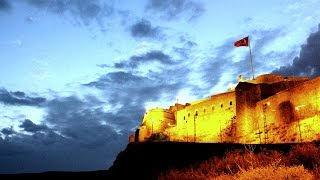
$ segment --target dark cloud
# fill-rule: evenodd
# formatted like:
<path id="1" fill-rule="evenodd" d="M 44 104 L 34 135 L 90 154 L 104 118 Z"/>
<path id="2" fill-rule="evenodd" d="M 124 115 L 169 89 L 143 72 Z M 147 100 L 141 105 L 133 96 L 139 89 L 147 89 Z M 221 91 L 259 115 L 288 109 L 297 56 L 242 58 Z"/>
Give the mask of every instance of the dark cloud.
<path id="1" fill-rule="evenodd" d="M 32 135 L 22 135 L 9 137 L 0 140 L 0 162 L 6 166 L 0 166 L 0 173 L 44 172 L 45 171 L 84 171 L 106 169 L 112 164 L 112 161 L 118 152 L 113 151 L 120 151 L 119 146 L 123 149 L 123 145 L 115 144 L 113 142 L 119 140 L 119 136 L 115 136 L 112 138 L 106 136 L 104 140 L 106 141 L 110 140 L 111 142 L 105 143 L 105 145 L 95 145 L 85 149 L 82 145 L 70 138 L 66 138 L 52 131 L 45 133 L 36 133 Z M 112 131 L 107 131 L 111 129 L 98 129 L 97 135 L 112 135 Z M 87 132 L 83 132 L 84 135 Z M 124 142 L 124 139 L 120 140 Z"/>
<path id="2" fill-rule="evenodd" d="M 151 81 L 147 78 L 145 78 L 141 76 L 137 76 L 130 73 L 125 72 L 121 71 L 117 71 L 119 72 L 113 72 L 102 76 L 96 81 L 91 82 L 84 85 L 91 86 L 101 89 L 105 88 L 111 85 L 112 84 L 116 85 L 116 87 L 119 86 L 121 87 L 122 85 L 126 87 L 137 86 L 149 83 Z"/>
<path id="3" fill-rule="evenodd" d="M 20 127 L 32 134 L 23 134 L 19 133 L 12 136 L 8 136 L 4 139 L 0 139 L 0 161 L 7 166 L 0 166 L 0 173 L 14 173 L 31 172 L 54 171 L 83 171 L 103 169 L 107 169 L 112 163 L 116 156 L 124 147 L 127 143 L 131 128 L 137 124 L 130 122 L 130 115 L 116 114 L 104 111 L 102 102 L 91 95 L 81 99 L 77 96 L 59 97 L 51 100 L 46 103 L 47 114 L 44 118 L 44 122 L 50 124 L 50 128 L 45 125 L 37 125 L 27 119 L 23 121 Z M 10 134 L 9 129 L 1 131 L 4 134 Z"/>
<path id="4" fill-rule="evenodd" d="M 117 132 L 126 131 L 131 128 L 132 128 L 130 122 L 123 126 L 120 126 L 121 122 L 117 122 L 117 118 L 118 120 L 121 115 L 115 115 L 109 112 L 105 112 L 102 107 L 100 103 L 95 103 L 97 102 L 87 98 L 82 100 L 75 96 L 66 97 L 58 98 L 53 100 L 48 103 L 48 114 L 46 118 L 46 121 L 51 124 L 55 124 L 59 126 L 59 132 L 81 145 L 85 147 L 94 147 L 104 145 L 108 143 L 117 143 L 112 140 L 112 138 L 117 139 L 118 134 L 114 133 Z M 104 125 L 103 122 L 104 122 L 110 125 Z M 129 121 L 126 118 L 125 121 Z"/>
<path id="5" fill-rule="evenodd" d="M 2 103 L 8 105 L 16 105 L 35 106 L 39 106 L 43 104 L 46 100 L 45 98 L 41 97 L 32 97 L 28 96 L 23 92 L 18 91 L 14 92 L 10 92 L 5 89 L 0 89 L 0 103 Z"/>
<path id="6" fill-rule="evenodd" d="M 162 36 L 161 33 L 160 27 L 153 27 L 149 21 L 145 19 L 141 19 L 141 20 L 137 22 L 130 27 L 131 36 L 137 38 L 148 38 L 157 39 L 161 37 Z"/>
<path id="7" fill-rule="evenodd" d="M 301 46 L 301 48 L 299 56 L 295 57 L 292 62 L 292 63 L 286 66 L 282 66 L 271 72 L 274 73 L 281 74 L 285 76 L 300 76 L 315 77 L 320 76 L 320 25 L 319 23 L 318 31 L 310 34 L 308 38 L 307 39 L 307 43 Z"/>
<path id="8" fill-rule="evenodd" d="M 187 86 L 186 79 L 190 70 L 181 63 L 184 61 L 173 61 L 171 57 L 161 51 L 151 51 L 142 55 L 133 55 L 126 61 L 114 64 L 114 67 L 119 68 L 129 68 L 129 72 L 121 71 L 107 73 L 96 80 L 86 84 L 84 86 L 94 87 L 100 89 L 105 92 L 106 97 L 105 97 L 112 106 L 122 106 L 118 109 L 117 114 L 121 114 L 126 117 L 120 117 L 117 119 L 133 119 L 138 126 L 145 111 L 144 107 L 147 102 L 153 102 L 157 101 L 164 96 L 170 98 L 166 100 L 173 100 L 178 91 L 182 88 L 184 84 Z M 157 73 L 149 70 L 147 74 L 143 76 L 138 74 L 136 69 L 132 73 L 130 68 L 136 68 L 137 66 L 146 67 L 148 66 L 143 63 L 154 62 L 160 62 L 163 66 L 158 67 Z"/>
<path id="9" fill-rule="evenodd" d="M 25 129 L 23 130 L 29 132 L 34 133 L 40 131 L 46 130 L 49 128 L 45 125 L 38 125 L 34 124 L 31 120 L 27 119 L 25 119 L 19 127 Z"/>
<path id="10" fill-rule="evenodd" d="M 151 52 L 147 52 L 146 54 L 135 56 L 130 57 L 130 61 L 133 62 L 133 67 L 136 63 L 140 63 L 150 61 L 157 61 L 161 63 L 169 65 L 169 64 L 173 64 L 173 62 L 170 57 L 169 55 L 165 54 L 161 51 L 149 51 Z"/>
<path id="11" fill-rule="evenodd" d="M 151 72 L 146 76 L 142 76 L 136 75 L 130 72 L 125 72 L 121 71 L 109 73 L 101 77 L 95 81 L 89 83 L 84 85 L 87 86 L 94 87 L 105 91 L 106 97 L 109 101 L 108 102 L 113 106 L 117 106 L 121 105 L 121 109 L 115 110 L 117 114 L 119 114 L 123 117 L 117 117 L 118 121 L 128 122 L 128 120 L 134 120 L 135 125 L 139 124 L 143 115 L 145 111 L 144 106 L 146 102 L 150 102 L 157 101 L 165 94 L 170 97 L 174 98 L 178 90 L 182 87 L 183 83 L 183 79 L 181 79 L 186 77 L 174 70 L 169 68 L 161 70 L 160 72 Z M 186 72 L 182 71 L 180 72 L 183 73 L 187 74 Z"/>
<path id="12" fill-rule="evenodd" d="M 6 136 L 4 139 L 0 138 L 0 158 L 1 162 L 5 163 L 6 162 L 9 164 L 15 165 L 16 167 L 10 170 L 17 170 L 17 168 L 21 168 L 21 166 L 17 165 L 19 163 L 14 163 L 17 161 L 9 161 L 6 159 L 4 158 L 12 158 L 12 159 L 19 156 L 23 156 L 24 153 L 30 152 L 28 146 L 29 148 L 30 144 L 24 144 L 23 140 L 20 139 L 19 136 L 18 136 L 12 135 L 14 136 Z M 3 173 L 10 173 L 10 171 L 3 171 L 3 169 L 5 170 L 8 168 L 4 166 L 0 166 L 0 174 Z M 12 142 L 16 140 L 18 140 L 17 142 L 13 143 Z"/>
<path id="13" fill-rule="evenodd" d="M 0 0 L 0 12 L 3 11 L 7 12 L 11 10 L 12 8 L 12 6 L 8 0 Z"/>
<path id="14" fill-rule="evenodd" d="M 130 57 L 129 60 L 116 63 L 114 65 L 115 68 L 135 68 L 142 64 L 150 62 L 158 62 L 164 65 L 172 65 L 176 63 L 176 62 L 172 60 L 172 58 L 168 55 L 162 52 L 163 51 L 154 50 L 141 55 L 135 55 Z"/>
<path id="15" fill-rule="evenodd" d="M 83 86 L 94 88 L 101 91 L 99 98 L 94 95 L 88 95 L 81 98 L 76 96 L 60 97 L 56 96 L 51 100 L 47 100 L 44 106 L 47 114 L 43 119 L 43 124 L 37 125 L 29 120 L 24 120 L 20 126 L 29 134 L 18 133 L 0 140 L 0 161 L 7 166 L 0 166 L 0 172 L 12 173 L 25 172 L 58 171 L 56 170 L 73 171 L 107 169 L 112 163 L 116 156 L 125 146 L 128 142 L 128 137 L 133 132 L 133 128 L 139 125 L 146 110 L 145 105 L 149 102 L 155 102 L 160 100 L 173 100 L 177 93 L 185 84 L 189 69 L 179 62 L 173 66 L 169 66 L 159 67 L 157 72 L 150 71 L 145 75 L 138 75 L 139 73 L 120 71 L 107 73 L 93 81 L 86 84 Z M 153 59 L 160 62 L 171 63 L 171 57 L 163 53 L 156 52 L 137 56 L 132 56 L 132 61 L 139 61 Z M 23 92 L 13 92 L 14 96 L 21 97 L 27 97 Z"/>
<path id="16" fill-rule="evenodd" d="M 205 10 L 202 4 L 198 2 L 191 0 L 173 0 L 175 1 L 167 0 L 148 0 L 147 4 L 145 8 L 153 12 L 157 12 L 161 14 L 165 19 L 169 19 L 170 20 L 182 17 L 184 17 L 190 20 L 197 18 L 203 14 Z"/>
<path id="17" fill-rule="evenodd" d="M 150 77 L 135 75 L 129 72 L 117 71 L 119 72 L 112 72 L 100 77 L 97 81 L 94 81 L 84 85 L 86 86 L 95 87 L 104 90 L 111 86 L 113 88 L 106 91 L 109 96 L 109 103 L 117 105 L 119 103 L 124 105 L 143 106 L 144 102 L 154 101 L 161 97 L 161 93 L 165 92 L 171 94 L 177 91 L 181 86 L 181 82 L 172 80 L 175 78 L 169 79 L 173 81 L 171 81 L 163 75 L 161 76 L 156 76 L 151 73 Z M 169 76 L 168 71 L 166 75 Z"/>
<path id="18" fill-rule="evenodd" d="M 10 128 L 3 128 L 1 131 L 2 134 L 5 135 L 10 135 L 15 134 L 15 132 L 12 127 Z"/>
<path id="19" fill-rule="evenodd" d="M 17 92 L 10 92 L 15 96 L 21 98 L 25 97 L 25 93 L 20 91 L 15 91 Z"/>
<path id="20" fill-rule="evenodd" d="M 113 5 L 107 2 L 96 0 L 83 0 L 79 1 L 75 0 L 56 0 L 52 1 L 44 0 L 27 0 L 26 2 L 30 5 L 39 9 L 56 14 L 60 15 L 71 14 L 73 17 L 74 23 L 82 24 L 87 26 L 93 23 L 97 23 L 102 31 L 105 31 L 106 27 L 105 26 L 105 20 L 113 15 L 115 11 Z"/>
<path id="21" fill-rule="evenodd" d="M 119 128 L 128 129 L 121 132 L 127 132 L 126 139 L 129 136 L 129 132 L 132 133 L 131 129 L 139 125 L 146 110 L 144 105 L 148 102 L 155 102 L 162 98 L 164 94 L 170 97 L 175 97 L 175 95 L 182 85 L 182 80 L 178 79 L 183 77 L 179 73 L 167 70 L 162 71 L 164 73 L 149 73 L 148 75 L 144 76 L 137 75 L 130 72 L 125 72 L 121 71 L 108 73 L 102 76 L 95 81 L 85 84 L 85 86 L 96 88 L 101 90 L 104 94 L 104 98 L 108 100 L 108 104 L 115 109 L 105 114 L 99 119 L 103 119 Z M 97 110 L 89 116 L 95 117 L 102 110 Z M 180 76 L 176 80 L 174 76 Z M 127 144 L 127 139 L 125 141 Z"/>

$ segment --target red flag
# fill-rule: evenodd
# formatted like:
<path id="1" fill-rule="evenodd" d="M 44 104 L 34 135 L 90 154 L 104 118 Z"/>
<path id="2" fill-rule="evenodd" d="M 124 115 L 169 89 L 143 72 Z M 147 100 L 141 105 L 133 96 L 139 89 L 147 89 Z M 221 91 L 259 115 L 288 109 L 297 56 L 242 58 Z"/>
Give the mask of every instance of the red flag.
<path id="1" fill-rule="evenodd" d="M 238 47 L 241 46 L 249 46 L 249 36 L 248 36 L 244 38 L 239 40 L 234 43 L 234 46 Z"/>

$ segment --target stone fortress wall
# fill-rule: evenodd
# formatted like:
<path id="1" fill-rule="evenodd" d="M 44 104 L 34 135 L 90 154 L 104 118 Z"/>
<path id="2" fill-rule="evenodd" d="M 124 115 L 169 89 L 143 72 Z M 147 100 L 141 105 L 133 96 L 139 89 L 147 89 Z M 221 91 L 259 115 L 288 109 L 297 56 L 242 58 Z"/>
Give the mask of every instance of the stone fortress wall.
<path id="1" fill-rule="evenodd" d="M 296 77 L 286 77 L 270 74 L 258 76 L 255 80 L 240 81 L 234 90 L 225 93 L 214 95 L 208 98 L 200 100 L 196 102 L 184 104 L 176 104 L 168 109 L 157 108 L 149 110 L 144 116 L 141 125 L 134 134 L 130 136 L 129 142 L 143 142 L 147 140 L 154 134 L 161 133 L 169 137 L 170 141 L 186 142 L 229 143 L 247 143 L 251 144 L 268 143 L 282 143 L 301 142 L 320 141 L 320 77 L 311 79 Z"/>

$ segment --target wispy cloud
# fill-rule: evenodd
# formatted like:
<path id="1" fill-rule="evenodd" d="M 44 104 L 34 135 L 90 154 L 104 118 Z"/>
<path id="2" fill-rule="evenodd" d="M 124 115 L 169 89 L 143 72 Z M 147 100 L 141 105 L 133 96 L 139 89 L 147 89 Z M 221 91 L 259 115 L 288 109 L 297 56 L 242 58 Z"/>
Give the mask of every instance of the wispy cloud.
<path id="1" fill-rule="evenodd" d="M 145 8 L 145 9 L 150 11 L 154 13 L 159 13 L 162 17 L 166 19 L 171 20 L 179 18 L 185 18 L 188 20 L 192 20 L 197 18 L 203 14 L 205 10 L 205 9 L 201 3 L 191 0 L 177 0 L 173 1 L 169 0 L 160 0 L 162 1 L 156 0 L 148 0 L 147 4 Z"/>
<path id="2" fill-rule="evenodd" d="M 153 50 L 141 55 L 134 55 L 129 58 L 129 60 L 124 61 L 116 63 L 114 65 L 115 68 L 135 68 L 142 64 L 144 64 L 150 62 L 158 62 L 164 65 L 172 65 L 176 63 L 177 62 L 173 61 L 171 57 L 161 51 L 155 50 Z"/>
<path id="3" fill-rule="evenodd" d="M 28 0 L 24 1 L 16 1 L 19 2 L 23 2 L 30 6 L 34 7 L 46 13 L 52 13 L 57 15 L 66 16 L 72 16 L 71 22 L 72 24 L 88 26 L 94 24 L 98 25 L 103 33 L 107 28 L 105 25 L 107 20 L 109 20 L 116 12 L 112 2 L 108 1 L 108 2 L 97 0 L 84 0 L 80 1 L 74 0 L 54 0 L 50 1 L 44 0 Z M 8 11 L 14 8 L 14 3 L 10 1 L 4 0 L 0 0 L 0 11 Z M 34 21 L 38 17 L 28 16 L 25 20 L 30 23 Z"/>

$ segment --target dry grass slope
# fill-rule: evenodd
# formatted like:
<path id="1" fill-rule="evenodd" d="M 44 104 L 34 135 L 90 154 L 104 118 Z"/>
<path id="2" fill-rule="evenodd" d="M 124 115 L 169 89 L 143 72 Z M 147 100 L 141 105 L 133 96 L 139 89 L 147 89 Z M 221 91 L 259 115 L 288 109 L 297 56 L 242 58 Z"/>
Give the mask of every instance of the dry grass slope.
<path id="1" fill-rule="evenodd" d="M 172 169 L 163 174 L 158 177 L 160 179 L 191 179 L 189 180 L 219 179 L 223 180 L 234 179 L 248 180 L 255 179 L 267 180 L 282 179 L 299 179 L 303 180 L 320 179 L 320 147 L 317 145 L 308 143 L 310 144 L 295 145 L 287 154 L 272 150 L 262 150 L 255 154 L 255 145 L 248 146 L 243 150 L 231 151 L 227 152 L 224 157 L 220 158 L 215 157 L 201 163 L 193 165 L 186 169 Z"/>
<path id="2" fill-rule="evenodd" d="M 213 178 L 209 178 L 207 179 L 216 180 L 251 180 L 255 179 L 260 180 L 313 180 L 314 178 L 312 174 L 302 166 L 294 166 L 290 167 L 280 166 L 269 166 L 265 167 L 261 167 L 246 171 L 240 172 L 236 174 L 221 175 Z"/>

